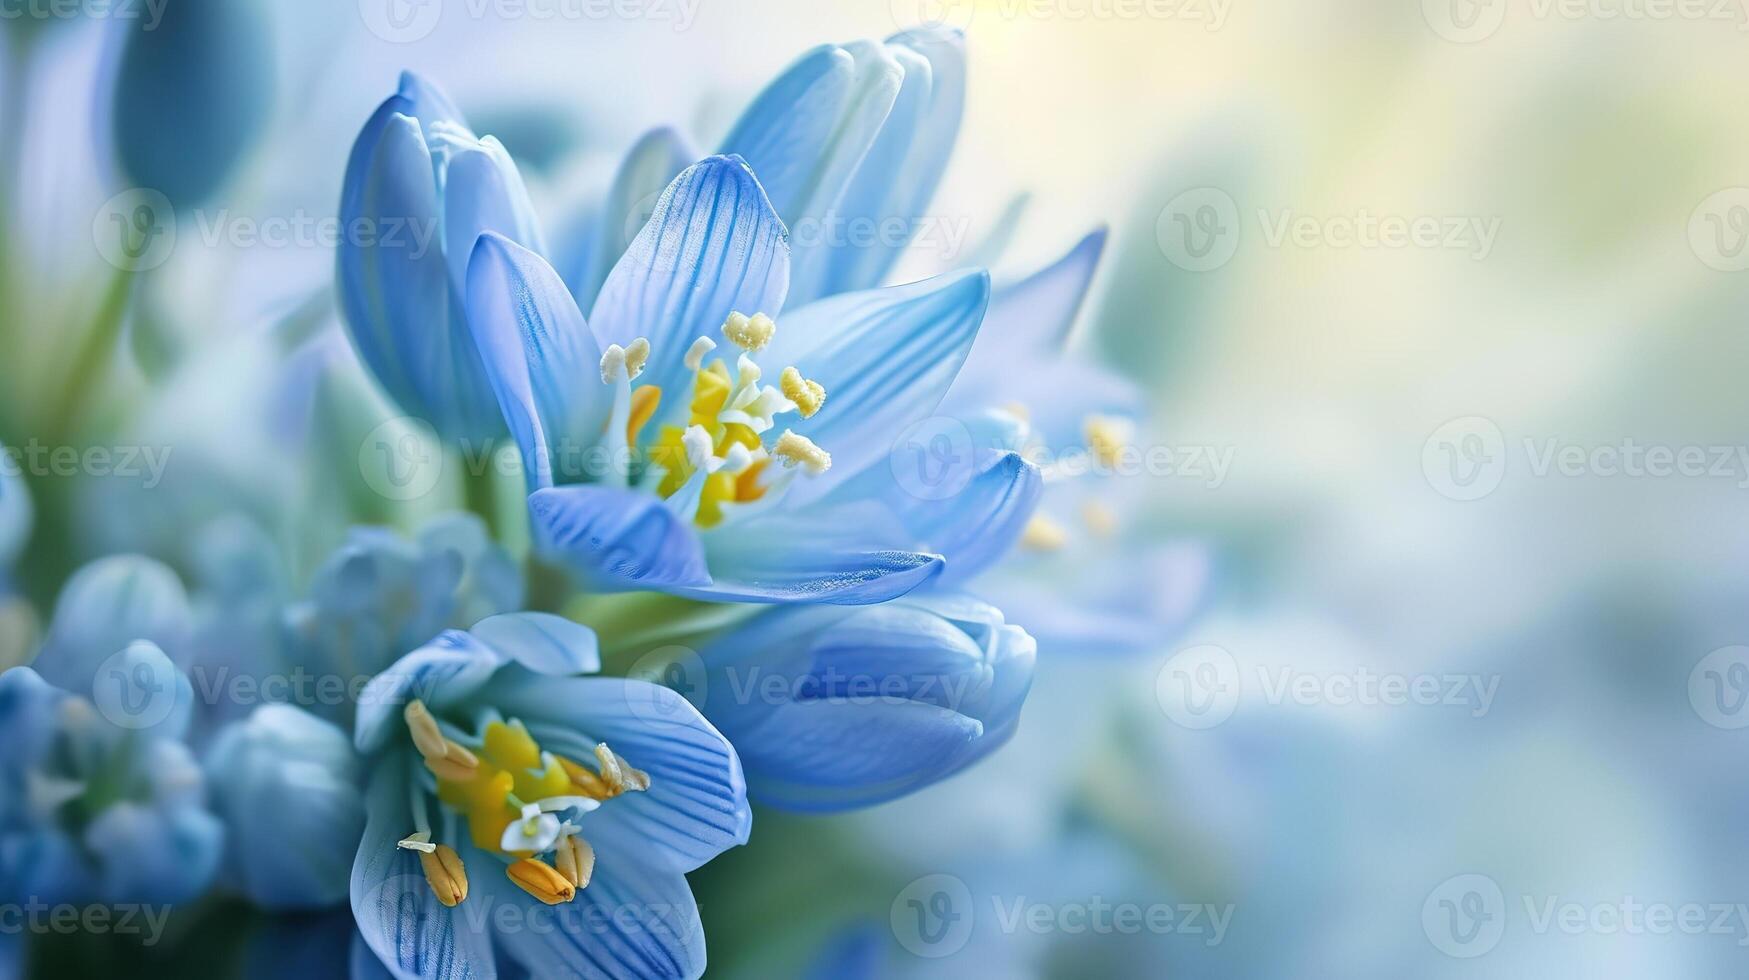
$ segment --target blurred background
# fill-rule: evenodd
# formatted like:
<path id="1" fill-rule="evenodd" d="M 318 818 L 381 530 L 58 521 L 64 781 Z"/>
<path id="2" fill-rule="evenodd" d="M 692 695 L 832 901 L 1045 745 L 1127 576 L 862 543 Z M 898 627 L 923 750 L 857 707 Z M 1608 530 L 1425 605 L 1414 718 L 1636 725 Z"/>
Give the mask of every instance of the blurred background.
<path id="1" fill-rule="evenodd" d="M 157 57 L 172 65 L 217 44 L 204 76 L 142 89 L 105 16 L 9 18 L 3 87 L 10 185 L 0 442 L 51 445 L 76 413 L 119 413 L 136 440 L 176 446 L 164 493 L 34 475 L 41 531 L 15 576 L 39 607 L 81 559 L 132 548 L 174 559 L 220 487 L 284 516 L 283 535 L 312 563 L 337 541 L 361 435 L 391 413 L 329 390 L 351 352 L 326 345 L 334 253 L 313 224 L 334 215 L 352 137 L 407 67 L 443 83 L 483 132 L 501 137 L 548 207 L 600 187 L 641 131 L 672 122 L 709 148 L 760 86 L 806 48 L 943 20 L 967 30 L 972 70 L 965 128 L 933 212 L 948 235 L 912 249 L 908 273 L 986 261 L 976 243 L 1005 240 L 993 271 L 1009 281 L 1053 259 L 1095 226 L 1113 230 L 1080 342 L 1148 388 L 1175 471 L 1135 480 L 1149 536 L 1204 542 L 1217 568 L 1198 619 L 1143 657 L 1105 660 L 1045 649 L 1018 737 L 986 764 L 913 797 L 845 818 L 757 815 L 753 840 L 695 875 L 715 976 L 1737 977 L 1749 955 L 1749 610 L 1742 600 L 1748 490 L 1749 129 L 1731 118 L 1749 78 L 1749 6 L 1735 0 L 1325 0 L 1287 5 L 1241 0 L 629 0 L 619 15 L 591 2 L 209 2 Z M 95 405 L 57 398 L 103 330 L 119 331 L 137 356 Z M 130 186 L 162 187 L 176 216 L 149 257 L 115 251 L 135 208 Z M 282 450 L 300 431 L 260 395 L 310 389 L 340 435 L 302 454 Z M 120 324 L 115 290 L 134 290 L 141 313 Z M 274 242 L 233 233 L 278 221 L 288 230 Z"/>

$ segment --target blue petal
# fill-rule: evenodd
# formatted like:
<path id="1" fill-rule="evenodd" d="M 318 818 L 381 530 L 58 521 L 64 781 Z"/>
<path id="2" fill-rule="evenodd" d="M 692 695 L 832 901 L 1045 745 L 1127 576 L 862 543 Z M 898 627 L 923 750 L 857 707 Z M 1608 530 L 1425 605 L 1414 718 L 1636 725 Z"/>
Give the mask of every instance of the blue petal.
<path id="1" fill-rule="evenodd" d="M 948 563 L 938 585 L 947 586 L 967 580 L 1003 556 L 1019 537 L 1036 510 L 1043 491 L 1043 479 L 1038 469 L 1017 453 L 977 448 L 964 486 L 948 496 L 918 493 L 916 485 L 900 480 L 896 474 L 916 472 L 929 462 L 922 457 L 937 450 L 929 446 L 915 444 L 893 448 L 890 466 L 872 466 L 840 487 L 832 496 L 813 507 L 828 521 L 840 502 L 876 501 L 902 531 L 905 548 L 942 555 Z"/>
<path id="2" fill-rule="evenodd" d="M 291 706 L 274 704 L 261 707 L 245 721 L 222 728 L 204 762 L 214 809 L 227 827 L 226 871 L 235 878 L 233 884 L 258 906 L 274 910 L 317 909 L 340 903 L 349 890 L 350 855 L 362 834 L 365 818 L 363 797 L 355 784 L 357 767 L 348 736 L 337 727 Z M 278 841 L 277 846 L 261 847 L 262 840 Z"/>
<path id="3" fill-rule="evenodd" d="M 899 550 L 873 550 L 852 540 L 835 544 L 825 539 L 794 538 L 778 530 L 791 525 L 770 521 L 750 521 L 734 534 L 715 534 L 710 541 L 712 578 L 708 585 L 670 588 L 669 592 L 706 601 L 776 603 L 820 603 L 855 605 L 878 603 L 907 594 L 939 575 L 945 564 L 942 556 Z"/>
<path id="4" fill-rule="evenodd" d="M 508 716 L 520 717 L 545 747 L 578 758 L 591 758 L 595 742 L 604 742 L 634 766 L 651 774 L 650 790 L 621 796 L 589 816 L 586 834 L 606 863 L 610 854 L 676 874 L 695 870 L 727 849 L 746 842 L 751 824 L 742 769 L 734 748 L 691 704 L 674 692 L 638 680 L 595 678 L 554 679 L 508 670 L 481 697 Z"/>
<path id="5" fill-rule="evenodd" d="M 681 587 L 701 586 L 710 583 L 702 543 L 690 525 L 651 493 L 592 486 L 571 486 L 537 491 L 528 500 L 537 542 L 576 571 L 590 588 L 600 591 L 652 590 L 671 591 Z"/>
<path id="6" fill-rule="evenodd" d="M 413 831 L 408 789 L 414 774 L 408 752 L 396 750 L 379 760 L 367 796 L 368 819 L 352 870 L 350 889 L 352 907 L 362 938 L 399 980 L 490 980 L 496 976 L 490 931 L 485 924 L 467 920 L 469 902 L 451 909 L 441 906 L 426 880 L 417 853 L 395 845 Z M 471 890 L 481 887 L 470 874 Z"/>
<path id="7" fill-rule="evenodd" d="M 158 646 L 150 641 L 140 640 L 129 644 L 98 666 L 91 685 L 91 695 L 106 718 L 113 723 L 129 730 L 146 732 L 163 738 L 180 739 L 185 734 L 192 718 L 194 695 L 191 683 Z"/>
<path id="8" fill-rule="evenodd" d="M 1061 358 L 1095 274 L 1108 237 L 1103 228 L 1084 237 L 1062 259 L 1018 283 L 995 290 L 984 325 L 949 398 L 949 405 L 959 409 L 986 408 L 1038 396 L 1033 386 L 1040 368 L 1049 369 Z M 1026 382 L 1020 381 L 1015 372 L 1030 368 Z M 1073 390 L 1054 384 L 1049 391 Z"/>
<path id="9" fill-rule="evenodd" d="M 90 692 L 100 664 L 136 640 L 149 640 L 178 658 L 191 628 L 192 615 L 186 591 L 175 573 L 161 563 L 141 556 L 123 555 L 101 559 L 82 568 L 62 590 L 45 644 L 34 665 L 47 681 L 66 690 L 81 693 Z"/>
<path id="10" fill-rule="evenodd" d="M 705 938 L 696 902 L 682 873 L 651 870 L 626 859 L 626 852 L 597 846 L 598 860 L 592 881 L 559 911 L 537 903 L 482 861 L 483 890 L 496 908 L 508 906 L 526 911 L 515 919 L 531 925 L 498 933 L 497 940 L 504 953 L 534 977 L 584 978 L 588 980 L 628 980 L 632 978 L 698 978 L 706 967 Z"/>
<path id="11" fill-rule="evenodd" d="M 605 199 L 572 227 L 572 244 L 559 267 L 580 308 L 592 305 L 611 269 L 646 224 L 662 191 L 690 164 L 699 158 L 697 153 L 680 133 L 664 126 L 647 133 L 637 141 L 622 162 Z"/>
<path id="12" fill-rule="evenodd" d="M 821 477 L 799 481 L 791 491 L 791 507 L 816 498 L 875 462 L 884 463 L 896 440 L 909 426 L 930 416 L 951 386 L 979 330 L 989 298 L 989 276 L 981 270 L 956 273 L 904 286 L 841 295 L 817 302 L 784 317 L 763 362 L 775 365 L 795 365 L 805 377 L 818 381 L 828 393 L 824 407 L 812 418 L 793 426 L 833 455 L 833 468 Z"/>
<path id="13" fill-rule="evenodd" d="M 196 805 L 166 808 L 126 801 L 109 806 L 85 828 L 84 843 L 100 864 L 101 892 L 108 901 L 181 903 L 192 900 L 206 890 L 219 866 L 225 829 L 217 819 Z"/>
<path id="14" fill-rule="evenodd" d="M 637 337 L 646 337 L 653 347 L 645 381 L 669 393 L 667 409 L 680 410 L 686 400 L 679 396 L 690 374 L 683 363 L 686 352 L 696 337 L 717 332 L 731 311 L 775 313 L 782 308 L 789 278 L 789 237 L 752 171 L 738 157 L 710 157 L 686 170 L 663 193 L 650 220 L 608 276 L 587 320 L 601 344 L 627 346 Z"/>
<path id="15" fill-rule="evenodd" d="M 407 114 L 426 122 L 442 121 L 465 127 L 466 123 L 463 115 L 441 86 L 413 71 L 403 71 L 399 80 L 397 96 L 406 101 L 409 107 Z"/>
<path id="16" fill-rule="evenodd" d="M 757 97 L 724 141 L 723 152 L 743 156 L 758 174 L 779 214 L 792 229 L 823 220 L 839 201 L 857 169 L 872 148 L 899 95 L 905 72 L 885 47 L 866 41 L 840 47 L 828 45 L 810 50 Z"/>
<path id="17" fill-rule="evenodd" d="M 507 659 L 468 633 L 450 630 L 400 660 L 368 683 L 359 698 L 354 743 L 361 752 L 369 753 L 381 749 L 402 723 L 402 711 L 410 700 L 419 698 L 436 710 L 461 701 L 484 686 Z"/>
<path id="18" fill-rule="evenodd" d="M 24 766 L 32 765 L 47 753 L 57 737 L 56 713 L 68 694 L 46 682 L 36 671 L 29 667 L 15 667 L 0 673 L 0 744 L 5 744 L 9 761 Z"/>
<path id="19" fill-rule="evenodd" d="M 351 336 L 372 373 L 404 410 L 422 416 L 448 438 L 487 438 L 500 434 L 504 427 L 480 358 L 455 297 L 443 250 L 422 237 L 438 229 L 440 208 L 432 156 L 419 121 L 395 110 L 398 103 L 393 98 L 381 109 L 389 118 L 368 124 L 353 158 L 360 165 L 347 173 L 341 216 L 342 226 L 373 228 L 375 237 L 343 235 L 338 256 L 338 276 Z M 363 142 L 375 131 L 376 139 L 367 151 Z"/>
<path id="20" fill-rule="evenodd" d="M 601 667 L 596 634 L 589 628 L 562 617 L 543 613 L 529 612 L 499 615 L 482 621 L 468 631 L 488 647 L 538 674 L 560 676 L 597 673 Z"/>
<path id="21" fill-rule="evenodd" d="M 904 72 L 903 87 L 876 141 L 832 215 L 835 228 L 880 230 L 895 220 L 906 222 L 903 239 L 881 233 L 860 240 L 853 235 L 832 239 L 828 248 L 799 250 L 790 302 L 799 304 L 830 294 L 879 286 L 909 241 L 919 232 L 922 219 L 950 158 L 964 112 L 966 64 L 963 34 L 949 30 L 921 30 L 904 33 L 890 40 L 887 47 Z M 945 261 L 964 257 L 941 255 Z"/>
<path id="22" fill-rule="evenodd" d="M 584 447 L 593 445 L 612 404 L 612 389 L 597 381 L 601 353 L 572 297 L 549 265 L 541 257 L 492 232 L 479 238 L 471 263 L 467 291 L 468 319 L 503 414 L 520 447 L 531 491 L 578 475 L 570 472 L 555 472 L 555 463 L 563 463 Z"/>
<path id="23" fill-rule="evenodd" d="M 489 137 L 451 153 L 445 174 L 442 223 L 445 253 L 455 296 L 466 296 L 469 260 L 481 235 L 491 231 L 539 254 L 546 249 L 530 198 L 513 161 L 498 141 Z"/>

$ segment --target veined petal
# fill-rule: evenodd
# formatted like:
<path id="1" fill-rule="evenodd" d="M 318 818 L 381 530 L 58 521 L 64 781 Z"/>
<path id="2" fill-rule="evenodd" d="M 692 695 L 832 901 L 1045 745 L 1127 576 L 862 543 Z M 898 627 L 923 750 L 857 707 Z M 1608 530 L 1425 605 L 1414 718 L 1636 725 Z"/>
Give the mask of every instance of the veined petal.
<path id="1" fill-rule="evenodd" d="M 469 629 L 473 636 L 492 649 L 538 674 L 553 676 L 568 676 L 597 673 L 601 667 L 596 633 L 587 627 L 559 616 L 535 612 L 494 615 Z"/>
<path id="2" fill-rule="evenodd" d="M 590 587 L 602 591 L 650 590 L 671 591 L 710 583 L 702 541 L 692 527 L 652 493 L 583 485 L 540 490 L 529 497 L 529 509 L 538 543 L 579 573 Z"/>
<path id="3" fill-rule="evenodd" d="M 930 416 L 951 386 L 979 330 L 989 298 L 989 277 L 981 269 L 947 275 L 909 285 L 835 296 L 787 315 L 764 359 L 769 364 L 794 364 L 803 376 L 818 381 L 829 394 L 824 407 L 814 417 L 793 427 L 832 454 L 833 468 L 821 477 L 799 481 L 791 490 L 791 507 L 816 499 L 870 465 L 886 460 L 896 440 L 909 426 Z"/>
<path id="4" fill-rule="evenodd" d="M 995 289 L 983 327 L 949 399 L 954 406 L 994 407 L 1027 394 L 1015 384 L 1013 370 L 1030 365 L 1049 367 L 1061 358 L 1099 264 L 1108 237 L 1106 229 L 1099 229 L 1082 238 L 1063 258 L 1022 281 Z"/>
<path id="5" fill-rule="evenodd" d="M 416 651 L 399 659 L 390 668 L 372 678 L 360 695 L 353 743 L 364 754 L 380 750 L 403 723 L 402 712 L 410 700 L 421 699 L 435 710 L 457 702 L 478 690 L 508 661 L 505 656 L 468 633 L 450 629 Z"/>
<path id="6" fill-rule="evenodd" d="M 849 182 L 875 142 L 898 97 L 905 72 L 885 46 L 865 41 L 841 46 L 820 46 L 805 54 L 766 89 L 745 112 L 723 144 L 723 152 L 741 155 L 758 172 L 777 211 L 792 229 L 805 222 L 822 220 L 842 197 Z"/>
<path id="7" fill-rule="evenodd" d="M 484 695 L 506 715 L 520 717 L 546 748 L 577 758 L 590 758 L 596 742 L 604 742 L 634 766 L 651 774 L 650 790 L 618 797 L 589 815 L 586 834 L 606 862 L 610 854 L 654 872 L 684 873 L 698 868 L 727 849 L 746 842 L 751 824 L 743 773 L 734 747 L 689 703 L 676 693 L 643 681 L 611 678 L 545 678 L 518 671 L 505 671 Z"/>
<path id="8" fill-rule="evenodd" d="M 895 219 L 907 223 L 903 242 L 879 233 L 869 242 L 833 237 L 826 248 L 800 250 L 792 283 L 792 302 L 799 304 L 826 295 L 878 286 L 915 234 L 951 156 L 964 111 L 966 68 L 964 37 L 959 31 L 919 29 L 891 37 L 886 46 L 904 72 L 903 86 L 877 140 L 832 214 L 835 227 L 878 229 Z M 943 264 L 960 264 L 965 256 L 941 255 Z"/>
<path id="9" fill-rule="evenodd" d="M 634 145 L 620 165 L 607 196 L 592 214 L 586 227 L 575 229 L 580 237 L 577 254 L 568 256 L 563 268 L 567 283 L 580 307 L 591 307 L 610 271 L 648 221 L 659 195 L 699 155 L 682 135 L 671 127 L 661 127 L 644 134 Z"/>
<path id="10" fill-rule="evenodd" d="M 467 293 L 469 322 L 504 417 L 520 447 L 531 491 L 577 476 L 557 465 L 579 457 L 583 447 L 593 445 L 611 406 L 612 390 L 595 382 L 601 353 L 577 306 L 555 272 L 540 256 L 490 231 L 479 238 L 470 267 Z"/>
<path id="11" fill-rule="evenodd" d="M 852 540 L 839 541 L 795 539 L 778 532 L 782 525 L 750 520 L 743 533 L 715 535 L 710 539 L 712 579 L 707 585 L 669 589 L 676 594 L 708 601 L 774 603 L 820 603 L 860 605 L 882 602 L 909 593 L 939 575 L 945 564 L 942 556 L 901 550 L 873 550 Z"/>
<path id="12" fill-rule="evenodd" d="M 730 312 L 773 314 L 782 308 L 789 278 L 789 236 L 754 174 L 740 158 L 717 156 L 706 159 L 683 172 L 664 192 L 647 224 L 609 274 L 588 318 L 599 344 L 629 346 L 635 338 L 647 337 L 653 351 L 643 383 L 659 385 L 664 392 L 680 392 L 690 374 L 683 363 L 686 350 L 698 336 L 716 333 Z M 683 409 L 684 398 L 673 398 L 673 410 Z"/>
<path id="13" fill-rule="evenodd" d="M 408 788 L 414 772 L 410 753 L 398 749 L 378 760 L 367 795 L 367 821 L 351 874 L 351 903 L 361 936 L 391 973 L 401 980 L 491 980 L 497 976 L 489 928 L 467 921 L 467 902 L 450 909 L 441 905 L 425 878 L 417 852 L 397 847 L 397 842 L 413 830 Z"/>
<path id="14" fill-rule="evenodd" d="M 510 156 L 496 139 L 487 137 L 476 144 L 450 154 L 443 189 L 443 221 L 444 247 L 455 296 L 467 295 L 469 262 L 481 234 L 494 232 L 535 253 L 545 253 L 545 244 L 528 192 Z"/>
<path id="15" fill-rule="evenodd" d="M 590 980 L 621 980 L 625 978 L 699 978 L 706 966 L 705 939 L 696 901 L 683 874 L 650 869 L 614 860 L 614 850 L 597 845 L 599 857 L 592 880 L 569 904 L 561 922 L 578 924 L 567 928 L 525 928 L 498 933 L 498 944 L 508 957 L 534 977 L 569 977 Z M 508 881 L 492 860 L 480 860 L 481 889 L 494 905 L 530 906 L 532 900 Z M 537 915 L 545 906 L 533 906 L 530 921 L 540 921 Z M 470 861 L 470 878 L 474 877 L 474 862 Z"/>

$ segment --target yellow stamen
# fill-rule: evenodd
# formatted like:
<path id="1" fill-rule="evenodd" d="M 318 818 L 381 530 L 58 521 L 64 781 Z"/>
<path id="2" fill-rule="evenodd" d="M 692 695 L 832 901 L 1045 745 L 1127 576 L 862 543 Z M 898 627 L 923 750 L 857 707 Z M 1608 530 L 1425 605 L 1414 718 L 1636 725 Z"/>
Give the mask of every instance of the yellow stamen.
<path id="1" fill-rule="evenodd" d="M 724 336 L 731 342 L 745 351 L 756 352 L 764 349 L 775 334 L 776 324 L 769 316 L 759 313 L 750 318 L 738 312 L 731 312 L 722 329 Z"/>
<path id="2" fill-rule="evenodd" d="M 821 475 L 831 468 L 831 455 L 805 437 L 797 434 L 790 430 L 786 430 L 772 449 L 772 454 L 785 460 L 786 465 L 803 465 L 812 475 Z"/>
<path id="3" fill-rule="evenodd" d="M 1087 527 L 1097 536 L 1108 537 L 1116 532 L 1119 520 L 1115 512 L 1101 501 L 1089 500 L 1082 505 L 1082 518 Z"/>
<path id="4" fill-rule="evenodd" d="M 427 758 L 444 758 L 447 754 L 447 743 L 432 715 L 422 701 L 415 699 L 408 703 L 403 712 L 404 720 L 408 727 L 416 748 Z"/>
<path id="5" fill-rule="evenodd" d="M 1021 541 L 1022 546 L 1031 550 L 1046 551 L 1054 551 L 1063 548 L 1068 542 L 1068 532 L 1054 521 L 1043 515 L 1034 515 L 1024 530 Z"/>
<path id="6" fill-rule="evenodd" d="M 813 417 L 823 406 L 826 398 L 826 391 L 819 383 L 803 377 L 797 368 L 792 366 L 785 368 L 780 377 L 780 386 L 785 397 L 796 404 L 799 412 L 804 419 Z"/>
<path id="7" fill-rule="evenodd" d="M 648 384 L 632 391 L 630 410 L 627 426 L 627 446 L 636 446 L 643 428 L 655 414 L 660 406 L 662 391 L 660 387 Z"/>
<path id="8" fill-rule="evenodd" d="M 555 905 L 566 903 L 575 898 L 576 886 L 551 866 L 537 859 L 524 858 L 508 866 L 507 874 L 511 881 L 527 893 L 546 904 Z"/>
<path id="9" fill-rule="evenodd" d="M 456 760 L 427 756 L 424 760 L 426 767 L 441 780 L 453 782 L 469 782 L 479 773 L 476 767 L 468 766 Z"/>
<path id="10" fill-rule="evenodd" d="M 468 893 L 468 882 L 464 864 L 455 850 L 447 845 L 439 845 L 431 852 L 420 851 L 420 860 L 426 879 L 440 903 L 446 907 L 454 907 L 465 899 Z"/>
<path id="11" fill-rule="evenodd" d="M 1095 415 L 1087 418 L 1084 423 L 1084 431 L 1089 447 L 1104 466 L 1111 467 L 1118 465 L 1121 454 L 1129 447 L 1133 426 L 1126 420 Z"/>
<path id="12" fill-rule="evenodd" d="M 580 837 L 574 835 L 562 839 L 557 846 L 555 853 L 555 868 L 563 878 L 579 890 L 586 888 L 592 876 L 595 860 L 595 854 L 591 845 Z"/>

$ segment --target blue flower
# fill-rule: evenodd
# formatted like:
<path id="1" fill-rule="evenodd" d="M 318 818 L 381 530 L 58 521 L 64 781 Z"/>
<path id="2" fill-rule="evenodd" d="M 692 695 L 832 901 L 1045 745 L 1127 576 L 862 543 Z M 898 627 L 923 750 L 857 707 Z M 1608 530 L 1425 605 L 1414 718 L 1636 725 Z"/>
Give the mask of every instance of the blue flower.
<path id="1" fill-rule="evenodd" d="M 367 826 L 352 873 L 352 905 L 364 940 L 397 978 L 491 977 L 501 962 L 536 976 L 699 976 L 704 968 L 704 937 L 685 874 L 747 839 L 750 821 L 741 766 L 731 745 L 679 695 L 641 681 L 582 677 L 599 669 L 594 633 L 574 623 L 538 613 L 489 618 L 468 632 L 449 631 L 371 682 L 361 702 L 354 742 L 371 759 Z"/>
<path id="2" fill-rule="evenodd" d="M 363 831 L 364 804 L 357 780 L 359 768 L 348 736 L 338 728 L 293 706 L 272 704 L 260 707 L 248 719 L 222 728 L 203 761 L 215 811 L 228 829 L 224 879 L 260 907 L 277 910 L 322 908 L 340 903 L 349 893 L 350 857 Z"/>
<path id="3" fill-rule="evenodd" d="M 988 298 L 988 277 L 979 270 L 908 285 L 841 295 L 783 315 L 789 239 L 754 173 L 737 157 L 712 157 L 685 170 L 664 192 L 649 222 L 608 276 L 586 321 L 556 272 L 541 257 L 494 233 L 481 236 L 469 274 L 469 318 L 529 476 L 531 513 L 539 543 L 569 563 L 596 591 L 651 590 L 720 601 L 874 603 L 908 593 L 963 557 L 977 561 L 986 536 L 1016 534 L 1038 491 L 1038 473 L 1016 454 L 1004 454 L 975 486 L 951 502 L 932 501 L 891 485 L 872 488 L 865 475 L 888 469 L 891 446 L 908 427 L 929 417 L 947 391 L 977 333 Z"/>
<path id="4" fill-rule="evenodd" d="M 409 72 L 403 75 L 398 92 L 382 103 L 358 137 L 348 163 L 340 209 L 341 226 L 347 230 L 338 255 L 338 282 L 346 320 L 359 354 L 388 394 L 406 411 L 424 419 L 450 440 L 485 441 L 505 432 L 484 368 L 468 329 L 463 301 L 467 264 L 479 234 L 490 230 L 540 252 L 544 242 L 520 175 L 503 146 L 493 137 L 478 138 L 449 98 L 432 84 Z"/>
<path id="5" fill-rule="evenodd" d="M 1024 630 L 1006 623 L 1000 610 L 962 595 L 915 594 L 872 607 L 795 606 L 768 611 L 704 644 L 695 662 L 680 664 L 682 677 L 690 670 L 701 676 L 687 694 L 735 745 L 747 772 L 750 795 L 760 803 L 802 811 L 838 811 L 868 806 L 908 794 L 953 775 L 995 751 L 1014 733 L 1032 678 L 1037 645 Z"/>
<path id="6" fill-rule="evenodd" d="M 134 554 L 106 557 L 84 567 L 68 581 L 59 596 L 44 644 L 33 665 L 47 682 L 68 691 L 91 691 L 98 680 L 99 668 L 113 655 L 135 641 L 148 641 L 165 651 L 172 661 L 182 662 L 193 619 L 187 591 L 174 571 L 157 561 Z"/>
<path id="7" fill-rule="evenodd" d="M 315 574 L 306 599 L 292 604 L 285 613 L 286 647 L 282 669 L 301 667 L 317 675 L 342 679 L 349 689 L 388 668 L 394 661 L 450 628 L 464 628 L 489 617 L 522 608 L 524 592 L 521 571 L 505 551 L 491 539 L 479 518 L 457 514 L 432 519 L 412 542 L 385 528 L 353 528 L 348 543 L 336 551 Z M 350 701 L 316 706 L 333 719 L 350 723 Z"/>
<path id="8" fill-rule="evenodd" d="M 270 115 L 273 85 L 274 49 L 270 24 L 259 0 L 181 0 L 163 7 L 161 15 L 130 25 L 116 72 L 113 114 L 116 148 L 121 164 L 136 185 L 161 191 L 177 208 L 198 206 L 223 184 L 253 144 Z"/>
<path id="9" fill-rule="evenodd" d="M 0 675 L 0 740 L 7 748 L 0 762 L 0 892 L 52 902 L 184 902 L 203 892 L 218 866 L 223 839 L 221 824 L 204 808 L 202 771 L 180 740 L 189 718 L 189 686 L 162 652 L 147 642 L 129 647 L 114 663 L 124 690 L 107 699 L 102 687 L 95 691 L 96 702 L 49 684 L 35 669 L 19 666 Z"/>

